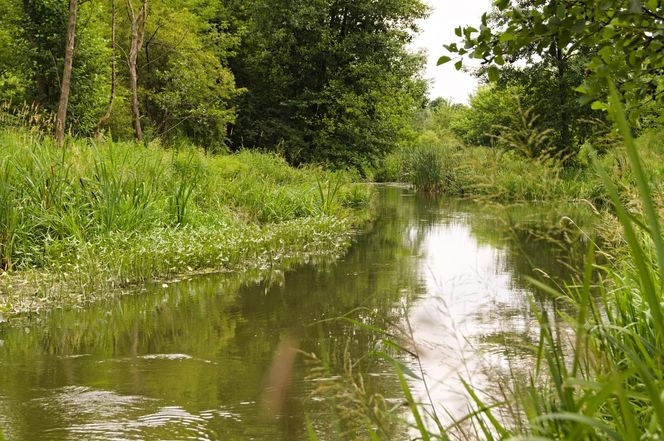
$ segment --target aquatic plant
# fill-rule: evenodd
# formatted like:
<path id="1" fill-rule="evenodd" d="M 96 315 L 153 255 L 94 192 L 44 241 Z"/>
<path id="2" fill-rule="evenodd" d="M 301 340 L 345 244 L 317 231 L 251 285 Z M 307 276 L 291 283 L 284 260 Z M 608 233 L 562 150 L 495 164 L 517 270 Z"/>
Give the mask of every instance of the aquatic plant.
<path id="1" fill-rule="evenodd" d="M 10 314 L 45 307 L 52 303 L 71 303 L 95 298 L 98 290 L 126 287 L 139 282 L 186 272 L 239 269 L 274 262 L 294 253 L 335 252 L 346 243 L 348 234 L 355 224 L 366 219 L 372 190 L 365 185 L 352 183 L 353 177 L 312 167 L 293 168 L 276 155 L 246 152 L 225 156 L 209 155 L 191 146 L 169 151 L 153 144 L 139 148 L 133 143 L 97 142 L 73 139 L 66 148 L 60 148 L 49 138 L 22 131 L 2 130 L 0 134 L 0 266 L 6 273 L 0 281 L 0 304 Z"/>
<path id="2" fill-rule="evenodd" d="M 536 308 L 539 322 L 539 343 L 535 350 L 536 362 L 528 379 L 514 377 L 501 388 L 503 396 L 498 399 L 487 398 L 466 382 L 466 389 L 474 405 L 474 412 L 446 426 L 437 421 L 439 430 L 432 433 L 430 428 L 418 425 L 422 438 L 449 439 L 448 434 L 452 428 L 464 427 L 465 436 L 493 440 L 505 439 L 520 440 L 629 440 L 660 439 L 664 434 L 664 368 L 661 357 L 664 352 L 664 314 L 661 307 L 664 282 L 664 239 L 662 235 L 660 214 L 652 196 L 652 188 L 615 88 L 611 87 L 611 109 L 624 140 L 625 150 L 640 202 L 638 212 L 625 203 L 617 186 L 597 159 L 595 164 L 622 227 L 627 248 L 621 260 L 614 266 L 596 266 L 594 258 L 595 249 L 589 247 L 584 272 L 579 284 L 560 291 L 536 280 L 530 281 L 537 287 L 574 308 L 574 313 L 562 314 L 573 334 L 569 341 L 562 340 L 553 330 L 551 313 Z M 591 273 L 598 270 L 604 275 L 596 284 Z"/>

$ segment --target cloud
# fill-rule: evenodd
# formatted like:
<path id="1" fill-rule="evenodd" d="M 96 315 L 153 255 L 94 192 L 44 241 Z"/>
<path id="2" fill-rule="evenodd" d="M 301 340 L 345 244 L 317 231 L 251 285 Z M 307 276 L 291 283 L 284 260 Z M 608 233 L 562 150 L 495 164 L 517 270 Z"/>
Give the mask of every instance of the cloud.
<path id="1" fill-rule="evenodd" d="M 426 49 L 428 53 L 425 77 L 432 80 L 429 95 L 433 98 L 441 96 L 450 99 L 454 102 L 467 103 L 468 95 L 474 91 L 479 81 L 468 73 L 455 70 L 453 63 L 448 63 L 442 66 L 436 66 L 437 59 L 446 52 L 442 45 L 460 40 L 454 33 L 454 29 L 460 25 L 470 25 L 477 26 L 480 22 L 482 14 L 491 8 L 491 0 L 426 0 L 432 9 L 431 15 L 420 23 L 422 31 L 415 40 L 412 46 L 416 49 Z"/>

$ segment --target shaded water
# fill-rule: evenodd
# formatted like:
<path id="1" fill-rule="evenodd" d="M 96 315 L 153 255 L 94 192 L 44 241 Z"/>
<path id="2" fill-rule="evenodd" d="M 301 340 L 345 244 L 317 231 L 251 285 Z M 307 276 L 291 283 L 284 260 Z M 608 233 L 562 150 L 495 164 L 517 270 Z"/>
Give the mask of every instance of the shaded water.
<path id="1" fill-rule="evenodd" d="M 503 366 L 509 354 L 519 361 L 519 347 L 531 339 L 534 326 L 525 279 L 538 267 L 556 279 L 565 278 L 568 271 L 560 261 L 570 257 L 564 249 L 532 235 L 541 225 L 555 224 L 559 216 L 539 207 L 523 207 L 509 212 L 512 223 L 505 224 L 505 213 L 466 202 L 422 198 L 403 188 L 384 187 L 379 190 L 379 214 L 372 227 L 358 237 L 346 257 L 337 262 L 308 262 L 285 274 L 275 271 L 265 281 L 235 280 L 218 275 L 195 278 L 166 286 L 154 285 L 145 292 L 81 310 L 54 312 L 36 319 L 34 325 L 0 330 L 0 424 L 8 440 L 120 440 L 128 439 L 291 440 L 306 439 L 305 419 L 307 415 L 323 435 L 337 416 L 329 399 L 320 389 L 334 375 L 302 355 L 296 361 L 290 390 L 277 418 L 267 416 L 261 404 L 267 373 L 280 340 L 299 340 L 301 351 L 336 360 L 363 360 L 356 368 L 368 373 L 366 387 L 396 402 L 402 394 L 389 363 L 364 356 L 379 346 L 380 336 L 334 318 L 344 315 L 383 329 L 411 329 L 416 341 L 412 348 L 420 354 L 434 400 L 462 413 L 465 404 L 457 378 L 460 374 L 481 385 L 487 360 Z M 412 358 L 403 357 L 414 368 L 419 368 Z M 535 295 L 540 302 L 551 303 L 544 296 Z"/>

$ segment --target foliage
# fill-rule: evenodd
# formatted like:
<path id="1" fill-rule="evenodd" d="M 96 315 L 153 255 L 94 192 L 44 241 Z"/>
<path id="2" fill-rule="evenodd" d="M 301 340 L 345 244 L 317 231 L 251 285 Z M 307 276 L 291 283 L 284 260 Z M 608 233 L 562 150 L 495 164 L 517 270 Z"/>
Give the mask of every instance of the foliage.
<path id="1" fill-rule="evenodd" d="M 443 167 L 441 153 L 436 146 L 428 145 L 421 145 L 410 151 L 405 162 L 405 172 L 406 180 L 417 190 L 428 192 L 439 192 L 443 184 Z"/>
<path id="2" fill-rule="evenodd" d="M 558 92 L 562 98 L 568 88 L 579 86 L 577 90 L 586 95 L 585 102 L 596 100 L 604 101 L 607 95 L 604 79 L 609 71 L 618 78 L 621 91 L 625 94 L 632 123 L 636 122 L 642 110 L 642 104 L 650 100 L 658 101 L 662 98 L 660 79 L 664 66 L 664 56 L 662 52 L 662 26 L 664 6 L 656 0 L 639 1 L 597 0 L 580 2 L 560 0 L 551 1 L 541 0 L 530 1 L 510 0 L 500 0 L 496 2 L 498 21 L 491 24 L 492 18 L 490 13 L 484 13 L 479 29 L 471 26 L 457 28 L 456 33 L 465 40 L 461 45 L 455 43 L 446 46 L 449 51 L 458 55 L 481 59 L 490 66 L 488 72 L 490 78 L 495 81 L 499 76 L 498 67 L 522 58 L 538 57 L 545 60 L 550 59 L 553 66 L 557 66 L 562 88 Z M 587 55 L 587 77 L 582 84 L 567 84 L 563 74 L 570 59 L 580 54 Z M 605 109 L 607 105 L 598 102 L 593 105 L 595 109 Z M 452 59 L 446 55 L 439 62 L 446 62 Z M 460 68 L 464 60 L 459 60 Z"/>
<path id="3" fill-rule="evenodd" d="M 350 183 L 352 177 L 311 168 L 292 169 L 281 159 L 273 155 L 245 152 L 230 156 L 209 156 L 191 147 L 169 152 L 155 145 L 139 149 L 132 143 L 94 143 L 80 139 L 65 150 L 56 147 L 51 139 L 14 131 L 1 131 L 0 139 L 0 263 L 9 276 L 0 283 L 2 302 L 23 313 L 32 300 L 30 294 L 20 290 L 13 293 L 9 285 L 25 277 L 34 277 L 33 283 L 24 285 L 28 291 L 43 289 L 43 294 L 53 302 L 59 290 L 74 297 L 82 292 L 88 294 L 106 287 L 120 287 L 157 277 L 167 277 L 181 272 L 228 268 L 254 260 L 255 265 L 270 256 L 258 257 L 264 250 L 285 255 L 302 250 L 320 240 L 332 243 L 345 238 L 352 226 L 365 218 L 371 192 L 365 187 Z"/>
<path id="4" fill-rule="evenodd" d="M 535 127 L 542 131 L 551 131 L 551 142 L 560 151 L 566 151 L 560 147 L 564 143 L 563 136 L 568 136 L 571 150 L 566 153 L 576 153 L 581 145 L 588 141 L 593 142 L 605 131 L 608 125 L 605 113 L 599 110 L 595 110 L 579 101 L 578 95 L 572 92 L 571 88 L 585 80 L 585 67 L 588 57 L 582 54 L 576 54 L 567 58 L 562 70 L 564 87 L 570 90 L 563 95 L 559 96 L 557 70 L 544 60 L 539 61 L 529 60 L 527 67 L 507 65 L 500 67 L 500 78 L 495 84 L 496 89 L 500 90 L 512 87 L 519 89 L 518 97 L 523 109 L 529 109 L 540 118 Z M 486 71 L 485 67 L 480 72 Z"/>
<path id="5" fill-rule="evenodd" d="M 524 430 L 527 434 L 546 438 L 587 439 L 658 439 L 663 433 L 664 402 L 660 392 L 662 388 L 662 366 L 657 354 L 661 353 L 662 336 L 664 331 L 661 311 L 664 253 L 661 231 L 661 221 L 643 165 L 614 88 L 611 92 L 611 107 L 625 142 L 627 153 L 642 207 L 637 215 L 622 203 L 616 185 L 600 166 L 599 170 L 624 231 L 629 253 L 616 269 L 603 268 L 609 279 L 597 287 L 600 303 L 591 298 L 591 274 L 593 258 L 590 253 L 583 282 L 577 289 L 569 288 L 565 294 L 576 307 L 576 316 L 570 319 L 570 326 L 576 331 L 570 352 L 564 350 L 553 339 L 549 320 L 542 314 L 541 329 L 542 338 L 539 350 L 546 388 L 535 391 L 534 380 L 530 386 L 517 386 L 515 400 L 524 410 L 527 420 Z"/>
<path id="6" fill-rule="evenodd" d="M 479 146 L 463 146 L 451 136 L 437 138 L 434 132 L 424 132 L 415 143 L 405 145 L 386 157 L 376 172 L 376 179 L 409 183 L 409 154 L 419 149 L 418 145 L 429 146 L 436 150 L 441 170 L 439 176 L 444 184 L 440 186 L 442 192 L 449 195 L 489 201 L 505 202 L 558 201 L 589 203 L 598 209 L 607 207 L 610 203 L 609 196 L 605 190 L 601 180 L 591 165 L 588 150 L 582 149 L 577 157 L 569 158 L 567 166 L 555 157 L 525 154 L 518 149 L 530 147 L 523 144 L 533 135 L 539 140 L 542 136 L 537 130 L 525 128 L 522 134 L 512 126 L 502 132 L 506 138 L 501 142 L 506 143 L 511 139 L 516 142 L 512 150 Z M 645 132 L 636 142 L 651 180 L 651 186 L 657 206 L 664 212 L 664 188 L 662 184 L 664 173 L 664 152 L 660 146 L 664 135 L 660 129 L 652 129 Z M 620 183 L 620 196 L 623 203 L 638 207 L 635 178 L 627 165 L 625 146 L 617 146 L 599 156 L 598 160 L 616 182 Z M 615 233 L 609 229 L 607 233 L 611 235 Z"/>
<path id="7" fill-rule="evenodd" d="M 318 0 L 312 2 L 289 4 L 273 0 L 252 0 L 237 7 L 238 14 L 248 14 L 248 33 L 231 65 L 239 85 L 249 89 L 237 102 L 239 113 L 232 137 L 237 146 L 274 146 L 286 156 L 291 163 L 316 162 L 359 168 L 378 159 L 394 146 L 412 111 L 423 101 L 424 83 L 416 77 L 422 63 L 420 57 L 411 55 L 404 46 L 411 41 L 416 19 L 424 17 L 427 8 L 418 0 L 402 0 L 387 2 L 365 2 Z"/>
<path id="8" fill-rule="evenodd" d="M 115 140 L 131 139 L 131 114 L 140 115 L 140 124 L 148 142 L 160 137 L 170 144 L 193 142 L 211 151 L 248 148 L 269 148 L 286 156 L 292 164 L 317 163 L 363 170 L 399 143 L 415 109 L 423 104 L 426 84 L 419 76 L 423 57 L 407 50 L 416 29 L 416 22 L 427 14 L 422 0 L 399 0 L 385 3 L 320 0 L 293 5 L 274 0 L 263 0 L 219 2 L 215 0 L 150 0 L 143 45 L 137 51 L 137 73 L 129 69 L 126 57 L 130 51 L 131 29 L 126 2 L 116 1 L 115 40 L 117 75 L 111 77 L 111 0 L 83 2 L 79 11 L 67 131 L 75 135 L 92 136 L 102 115 L 106 114 L 112 80 L 115 93 L 113 110 L 104 126 Z M 24 103 L 53 113 L 58 102 L 64 53 L 68 0 L 0 0 L 0 102 L 20 107 Z M 130 99 L 128 77 L 137 77 L 137 100 Z"/>
<path id="9" fill-rule="evenodd" d="M 68 14 L 68 1 L 27 0 L 23 3 L 7 1 L 0 2 L 0 11 L 6 24 L 0 35 L 5 35 L 7 46 L 3 44 L 0 50 L 0 83 L 6 83 L 9 87 L 1 87 L 0 100 L 10 100 L 17 105 L 27 102 L 51 112 L 56 111 L 60 89 L 60 78 L 64 61 L 65 33 Z M 103 110 L 108 92 L 108 85 L 99 79 L 110 76 L 107 59 L 109 54 L 100 17 L 101 7 L 95 2 L 85 2 L 80 6 L 76 53 L 73 70 L 73 80 L 70 98 L 69 116 L 72 126 L 82 133 L 90 132 Z"/>
<path id="10" fill-rule="evenodd" d="M 518 152 L 531 159 L 546 158 L 553 153 L 554 158 L 553 148 L 551 137 L 553 130 L 551 129 L 542 130 L 538 126 L 539 115 L 534 114 L 532 107 L 524 110 L 521 105 L 520 101 L 518 101 L 518 114 L 512 116 L 510 126 L 496 127 L 502 132 L 498 137 L 499 142 L 503 145 Z"/>
<path id="11" fill-rule="evenodd" d="M 212 7 L 213 2 L 206 0 L 184 0 L 175 2 L 153 2 L 146 31 L 148 37 L 145 42 L 140 77 L 142 81 L 142 91 L 147 101 L 145 112 L 149 116 L 154 134 L 171 139 L 180 135 L 210 150 L 219 150 L 227 144 L 227 127 L 234 122 L 236 113 L 229 102 L 239 91 L 235 86 L 234 76 L 227 65 L 227 59 L 238 42 L 238 38 L 215 29 L 211 15 L 204 11 Z"/>
<path id="12" fill-rule="evenodd" d="M 500 127 L 509 126 L 513 117 L 518 114 L 518 97 L 524 92 L 520 86 L 512 86 L 500 89 L 492 85 L 488 85 L 478 89 L 470 98 L 468 107 L 463 108 L 452 117 L 450 124 L 451 130 L 465 142 L 470 145 L 494 146 L 501 132 Z"/>

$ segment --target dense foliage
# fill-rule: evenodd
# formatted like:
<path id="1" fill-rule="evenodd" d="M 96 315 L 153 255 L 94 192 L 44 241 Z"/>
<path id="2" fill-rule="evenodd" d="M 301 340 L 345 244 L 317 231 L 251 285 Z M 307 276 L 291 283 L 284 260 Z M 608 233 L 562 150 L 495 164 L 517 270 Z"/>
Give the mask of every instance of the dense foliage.
<path id="1" fill-rule="evenodd" d="M 187 0 L 105 0 L 78 4 L 74 61 L 66 129 L 72 134 L 91 136 L 100 129 L 119 139 L 147 139 L 188 140 L 211 150 L 249 148 L 276 149 L 294 163 L 315 162 L 360 168 L 382 156 L 398 142 L 413 110 L 423 102 L 426 85 L 419 77 L 422 59 L 410 53 L 406 47 L 415 34 L 416 21 L 428 13 L 422 0 L 371 2 L 318 0 L 314 2 Z M 18 113 L 25 103 L 47 115 L 55 113 L 60 99 L 70 1 L 66 0 L 0 0 L 0 101 L 6 114 Z"/>
<path id="2" fill-rule="evenodd" d="M 239 113 L 233 136 L 236 145 L 277 146 L 294 163 L 316 160 L 337 164 L 357 166 L 380 157 L 398 141 L 400 131 L 408 121 L 411 112 L 423 99 L 426 84 L 416 78 L 422 61 L 406 51 L 405 46 L 413 39 L 416 20 L 425 16 L 426 9 L 420 0 L 372 2 L 317 0 L 310 2 L 287 2 L 271 0 L 254 0 L 242 3 L 250 18 L 247 22 L 248 34 L 232 64 L 239 84 L 249 90 L 238 101 Z"/>
<path id="3" fill-rule="evenodd" d="M 58 303 L 76 303 L 82 301 L 81 295 L 95 295 L 107 289 L 130 286 L 138 282 L 189 272 L 265 265 L 275 254 L 285 258 L 295 253 L 333 251 L 344 244 L 353 223 L 359 223 L 366 215 L 372 189 L 360 184 L 349 183 L 352 177 L 348 172 L 329 172 L 313 167 L 292 168 L 277 155 L 247 151 L 232 155 L 207 155 L 193 147 L 167 151 L 155 142 L 138 149 L 134 143 L 73 141 L 65 152 L 50 139 L 12 131 L 0 131 L 0 271 L 4 277 L 0 282 L 0 313 L 12 314 Z M 34 304 L 36 291 L 45 299 Z M 18 288 L 26 278 L 31 281 Z"/>
<path id="4" fill-rule="evenodd" d="M 588 138 L 603 130 L 607 97 L 606 78 L 610 77 L 617 82 L 621 93 L 626 97 L 630 119 L 635 127 L 657 120 L 661 109 L 662 97 L 661 78 L 664 62 L 661 49 L 664 44 L 663 31 L 662 3 L 655 1 L 587 1 L 583 2 L 559 0 L 500 0 L 495 2 L 493 10 L 484 14 L 479 27 L 458 27 L 455 32 L 463 41 L 445 46 L 457 58 L 456 67 L 461 68 L 466 57 L 482 60 L 482 73 L 501 87 L 518 84 L 526 88 L 521 98 L 527 110 L 530 106 L 542 117 L 541 130 L 553 130 L 554 143 L 558 151 L 566 154 L 575 153 Z M 453 59 L 449 56 L 442 56 L 438 63 L 445 63 Z"/>

